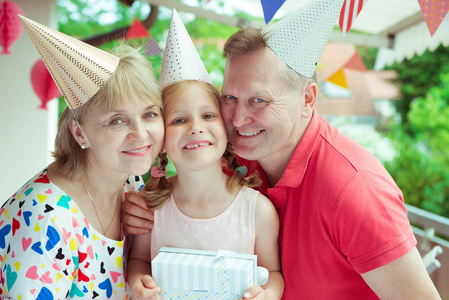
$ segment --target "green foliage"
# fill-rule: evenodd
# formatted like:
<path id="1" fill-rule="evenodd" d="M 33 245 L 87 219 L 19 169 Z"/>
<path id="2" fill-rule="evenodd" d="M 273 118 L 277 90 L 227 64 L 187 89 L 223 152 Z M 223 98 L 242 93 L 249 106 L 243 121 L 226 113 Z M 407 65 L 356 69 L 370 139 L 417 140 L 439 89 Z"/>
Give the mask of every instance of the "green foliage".
<path id="1" fill-rule="evenodd" d="M 427 50 L 423 55 L 415 56 L 411 59 L 398 63 L 393 64 L 389 69 L 395 70 L 398 72 L 399 76 L 396 81 L 401 91 L 401 100 L 396 102 L 396 106 L 397 110 L 401 115 L 403 122 L 408 123 L 407 114 L 410 109 L 410 105 L 413 100 L 419 97 L 424 97 L 430 88 L 439 84 L 440 80 L 438 74 L 447 73 L 449 72 L 449 47 L 445 47 L 441 45 L 438 48 L 432 51 Z"/>
<path id="2" fill-rule="evenodd" d="M 83 39 L 105 33 L 116 29 L 125 27 L 130 25 L 135 17 L 142 19 L 146 18 L 150 10 L 148 2 L 137 1 L 129 8 L 123 5 L 120 1 L 88 0 L 57 0 L 58 15 L 59 21 L 59 31 L 79 39 Z"/>
<path id="3" fill-rule="evenodd" d="M 399 154 L 393 161 L 386 163 L 386 167 L 404 193 L 405 201 L 411 204 L 444 216 L 449 217 L 449 100 L 449 74 L 441 74 L 439 84 L 429 90 L 424 97 L 417 98 L 411 102 L 410 110 L 407 116 L 409 124 L 408 129 L 411 134 L 396 124 L 396 132 L 392 136 L 394 145 Z"/>

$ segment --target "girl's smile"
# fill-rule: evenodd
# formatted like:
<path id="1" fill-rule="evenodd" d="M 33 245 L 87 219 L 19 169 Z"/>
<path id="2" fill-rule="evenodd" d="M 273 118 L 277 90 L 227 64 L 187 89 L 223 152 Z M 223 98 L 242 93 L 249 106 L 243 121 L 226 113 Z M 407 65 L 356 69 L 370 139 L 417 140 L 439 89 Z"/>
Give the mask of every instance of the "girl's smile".
<path id="1" fill-rule="evenodd" d="M 183 148 L 184 149 L 192 150 L 205 148 L 211 146 L 212 144 L 211 142 L 207 141 L 194 141 L 185 145 Z"/>

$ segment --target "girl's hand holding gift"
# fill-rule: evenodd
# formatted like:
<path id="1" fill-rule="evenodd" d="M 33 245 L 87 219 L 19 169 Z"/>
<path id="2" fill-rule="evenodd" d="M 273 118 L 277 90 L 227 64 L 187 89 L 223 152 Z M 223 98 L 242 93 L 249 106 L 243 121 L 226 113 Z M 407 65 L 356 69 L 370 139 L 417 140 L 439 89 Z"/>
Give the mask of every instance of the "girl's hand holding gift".
<path id="1" fill-rule="evenodd" d="M 261 286 L 257 285 L 253 285 L 243 294 L 243 298 L 240 299 L 258 299 L 256 300 L 268 299 L 264 289 Z"/>
<path id="2" fill-rule="evenodd" d="M 139 279 L 135 281 L 134 285 L 132 287 L 132 298 L 133 300 L 144 299 L 155 300 L 159 300 L 161 299 L 160 294 L 160 289 L 156 284 L 153 279 L 150 275 L 144 275 L 139 278 Z"/>

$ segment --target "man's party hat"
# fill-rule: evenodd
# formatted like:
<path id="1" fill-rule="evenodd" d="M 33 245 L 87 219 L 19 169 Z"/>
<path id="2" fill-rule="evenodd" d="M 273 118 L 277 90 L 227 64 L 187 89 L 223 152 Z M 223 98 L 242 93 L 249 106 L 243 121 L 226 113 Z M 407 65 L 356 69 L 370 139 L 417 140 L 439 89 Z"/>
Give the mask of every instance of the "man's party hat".
<path id="1" fill-rule="evenodd" d="M 263 30 L 263 34 L 267 37 L 267 44 L 280 59 L 290 67 L 300 74 L 306 77 L 312 77 L 329 38 L 331 32 L 336 22 L 341 10 L 344 0 L 313 0 L 311 3 L 295 11 L 281 20 L 268 26 Z"/>

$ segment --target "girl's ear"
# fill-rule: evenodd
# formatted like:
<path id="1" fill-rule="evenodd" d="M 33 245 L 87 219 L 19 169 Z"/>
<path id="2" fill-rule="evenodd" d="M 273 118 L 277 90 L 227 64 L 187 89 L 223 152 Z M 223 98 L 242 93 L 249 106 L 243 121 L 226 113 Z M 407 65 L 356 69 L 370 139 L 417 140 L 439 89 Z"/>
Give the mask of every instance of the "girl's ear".
<path id="1" fill-rule="evenodd" d="M 302 112 L 302 117 L 307 118 L 309 118 L 313 113 L 314 105 L 316 100 L 317 92 L 317 84 L 313 82 L 307 85 L 304 91 L 304 106 Z"/>
<path id="2" fill-rule="evenodd" d="M 71 121 L 70 128 L 69 128 L 74 138 L 80 146 L 80 147 L 84 149 L 88 147 L 89 146 L 89 142 L 87 140 L 84 136 L 81 128 L 79 124 L 74 120 Z"/>

